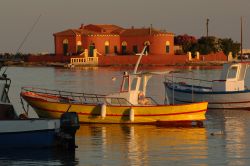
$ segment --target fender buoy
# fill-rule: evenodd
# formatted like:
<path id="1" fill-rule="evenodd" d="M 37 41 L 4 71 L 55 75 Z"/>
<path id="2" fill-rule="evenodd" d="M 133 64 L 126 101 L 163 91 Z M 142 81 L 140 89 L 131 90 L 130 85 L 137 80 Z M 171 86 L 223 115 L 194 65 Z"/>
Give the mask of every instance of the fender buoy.
<path id="1" fill-rule="evenodd" d="M 106 116 L 106 104 L 101 104 L 101 117 L 104 119 Z"/>
<path id="2" fill-rule="evenodd" d="M 133 108 L 130 108 L 129 113 L 129 120 L 132 122 L 134 122 L 134 112 Z"/>

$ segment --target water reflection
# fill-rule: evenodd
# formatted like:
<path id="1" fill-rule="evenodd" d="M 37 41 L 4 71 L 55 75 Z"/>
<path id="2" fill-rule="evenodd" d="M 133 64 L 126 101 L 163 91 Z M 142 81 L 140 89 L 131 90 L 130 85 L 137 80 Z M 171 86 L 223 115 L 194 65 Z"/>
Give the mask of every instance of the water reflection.
<path id="1" fill-rule="evenodd" d="M 5 149 L 0 152 L 0 164 L 1 166 L 8 165 L 23 165 L 27 166 L 34 165 L 50 165 L 57 166 L 55 165 L 72 166 L 77 165 L 79 164 L 78 159 L 75 158 L 75 153 L 74 151 L 68 152 L 59 150 L 51 149 Z"/>
<path id="2" fill-rule="evenodd" d="M 168 128 L 146 125 L 147 126 L 139 125 L 81 125 L 81 127 L 77 134 L 79 140 L 85 139 L 83 141 L 79 141 L 78 144 L 84 152 L 80 150 L 77 156 L 81 161 L 85 161 L 85 164 L 103 165 L 107 165 L 111 164 L 118 165 L 121 163 L 128 163 L 125 165 L 149 165 L 162 164 L 173 161 L 177 162 L 181 158 L 188 161 L 190 160 L 194 160 L 194 162 L 201 163 L 200 160 L 207 158 L 207 143 L 206 128 Z M 88 159 L 93 152 L 95 150 L 95 156 L 102 160 L 95 161 L 91 161 Z"/>
<path id="3" fill-rule="evenodd" d="M 82 125 L 80 129 L 77 133 L 76 142 L 78 146 L 76 150 L 75 156 L 71 154 L 63 154 L 49 150 L 33 151 L 10 152 L 4 151 L 0 152 L 0 165 L 249 165 L 250 161 L 250 146 L 249 142 L 250 138 L 250 112 L 241 110 L 208 110 L 207 115 L 207 120 L 204 128 L 168 128 L 146 125 L 147 126 L 137 125 Z M 120 79 L 124 69 L 116 68 L 81 69 L 71 70 L 48 68 L 32 68 L 10 67 L 7 74 L 12 78 L 12 85 L 10 91 L 10 95 L 11 99 L 18 111 L 23 110 L 20 106 L 20 99 L 19 95 L 21 86 L 31 86 L 80 92 L 101 93 L 110 93 L 120 88 Z M 163 79 L 160 77 L 156 77 L 148 83 L 149 94 L 157 99 L 157 101 L 163 101 L 164 94 Z M 198 70 L 189 69 L 193 71 L 195 77 L 203 79 L 218 79 L 220 70 L 204 70 L 201 66 Z M 184 76 L 192 76 L 190 72 L 186 72 Z M 170 68 L 162 68 L 159 70 L 166 70 Z M 112 77 L 118 78 L 112 82 Z M 250 75 L 247 80 L 250 82 Z"/>
<path id="4" fill-rule="evenodd" d="M 250 130 L 248 126 L 250 125 L 249 119 L 250 117 L 250 112 L 243 110 L 209 110 L 207 115 L 208 121 L 207 127 L 210 132 L 211 133 L 215 133 L 212 137 L 210 133 L 210 135 L 208 140 L 209 146 L 209 154 L 210 152 L 209 158 L 214 159 L 209 161 L 214 163 L 211 164 L 232 165 L 248 165 L 250 158 L 249 159 L 250 149 L 249 143 L 250 135 L 249 136 Z M 222 157 L 225 160 L 221 160 Z"/>
<path id="5" fill-rule="evenodd" d="M 250 160 L 249 159 L 250 150 L 248 149 L 250 148 L 249 143 L 250 137 L 249 132 L 250 134 L 249 125 L 250 125 L 249 121 L 250 113 L 249 111 L 237 110 L 229 110 L 231 111 L 224 112 L 225 118 L 225 131 L 226 135 L 225 139 L 227 143 L 226 145 L 227 157 L 230 159 L 235 159 L 229 164 L 236 165 L 248 165 Z"/>

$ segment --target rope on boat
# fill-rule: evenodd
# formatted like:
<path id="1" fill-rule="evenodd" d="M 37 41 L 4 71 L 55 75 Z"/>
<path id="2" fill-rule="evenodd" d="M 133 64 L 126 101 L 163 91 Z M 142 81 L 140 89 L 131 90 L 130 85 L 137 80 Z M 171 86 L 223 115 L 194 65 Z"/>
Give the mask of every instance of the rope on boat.
<path id="1" fill-rule="evenodd" d="M 25 109 L 23 99 L 21 95 L 20 94 L 20 98 L 22 106 L 22 107 L 25 113 L 28 115 L 29 109 L 29 104 L 28 102 L 26 108 L 28 109 Z"/>
<path id="2" fill-rule="evenodd" d="M 70 104 L 66 112 L 70 112 L 69 111 L 72 105 Z"/>

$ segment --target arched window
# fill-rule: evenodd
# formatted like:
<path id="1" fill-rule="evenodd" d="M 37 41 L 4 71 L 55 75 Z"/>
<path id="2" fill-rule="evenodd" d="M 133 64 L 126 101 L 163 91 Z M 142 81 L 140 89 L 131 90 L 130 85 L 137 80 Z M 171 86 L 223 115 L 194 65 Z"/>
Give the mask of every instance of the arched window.
<path id="1" fill-rule="evenodd" d="M 127 47 L 127 43 L 128 42 L 124 41 L 122 43 L 122 51 L 121 49 L 122 55 L 126 55 L 127 49 L 126 51 Z"/>
<path id="2" fill-rule="evenodd" d="M 68 54 L 68 39 L 64 39 L 63 42 L 63 54 L 66 55 Z"/>
<path id="3" fill-rule="evenodd" d="M 138 53 L 138 49 L 137 45 L 133 45 L 133 53 L 136 54 Z"/>
<path id="4" fill-rule="evenodd" d="M 109 54 L 109 41 L 105 41 L 105 54 Z"/>
<path id="5" fill-rule="evenodd" d="M 166 41 L 166 53 L 170 53 L 170 42 L 168 41 Z"/>
<path id="6" fill-rule="evenodd" d="M 150 42 L 149 41 L 145 41 L 144 44 L 144 46 L 147 46 L 146 51 L 148 54 L 150 51 Z"/>

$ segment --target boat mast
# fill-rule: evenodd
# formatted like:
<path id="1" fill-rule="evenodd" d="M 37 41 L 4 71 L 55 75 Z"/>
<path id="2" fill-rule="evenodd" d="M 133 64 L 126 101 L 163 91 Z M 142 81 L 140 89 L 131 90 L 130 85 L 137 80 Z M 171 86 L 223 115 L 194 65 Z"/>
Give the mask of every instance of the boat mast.
<path id="1" fill-rule="evenodd" d="M 241 50 L 241 62 L 243 58 L 242 55 L 243 57 L 243 52 L 242 54 L 243 50 L 242 52 L 243 47 L 242 49 L 243 45 L 243 36 L 242 34 L 243 32 L 242 33 L 243 29 L 242 23 L 243 25 L 242 20 L 242 15 L 241 18 L 241 46 L 240 44 Z"/>
<path id="2" fill-rule="evenodd" d="M 137 74 L 137 70 L 140 63 L 141 59 L 144 54 L 145 51 L 147 47 L 147 45 L 145 45 L 141 53 L 135 55 L 139 55 L 139 57 L 135 66 L 134 71 L 134 72 L 132 73 Z"/>
<path id="3" fill-rule="evenodd" d="M 41 13 L 35 21 L 31 28 L 25 36 L 21 43 L 16 51 L 16 54 L 19 53 L 20 50 L 25 42 L 29 36 L 30 34 L 33 30 L 39 21 L 41 17 Z M 5 74 L 8 68 L 8 66 L 7 66 L 4 71 L 3 74 Z"/>

